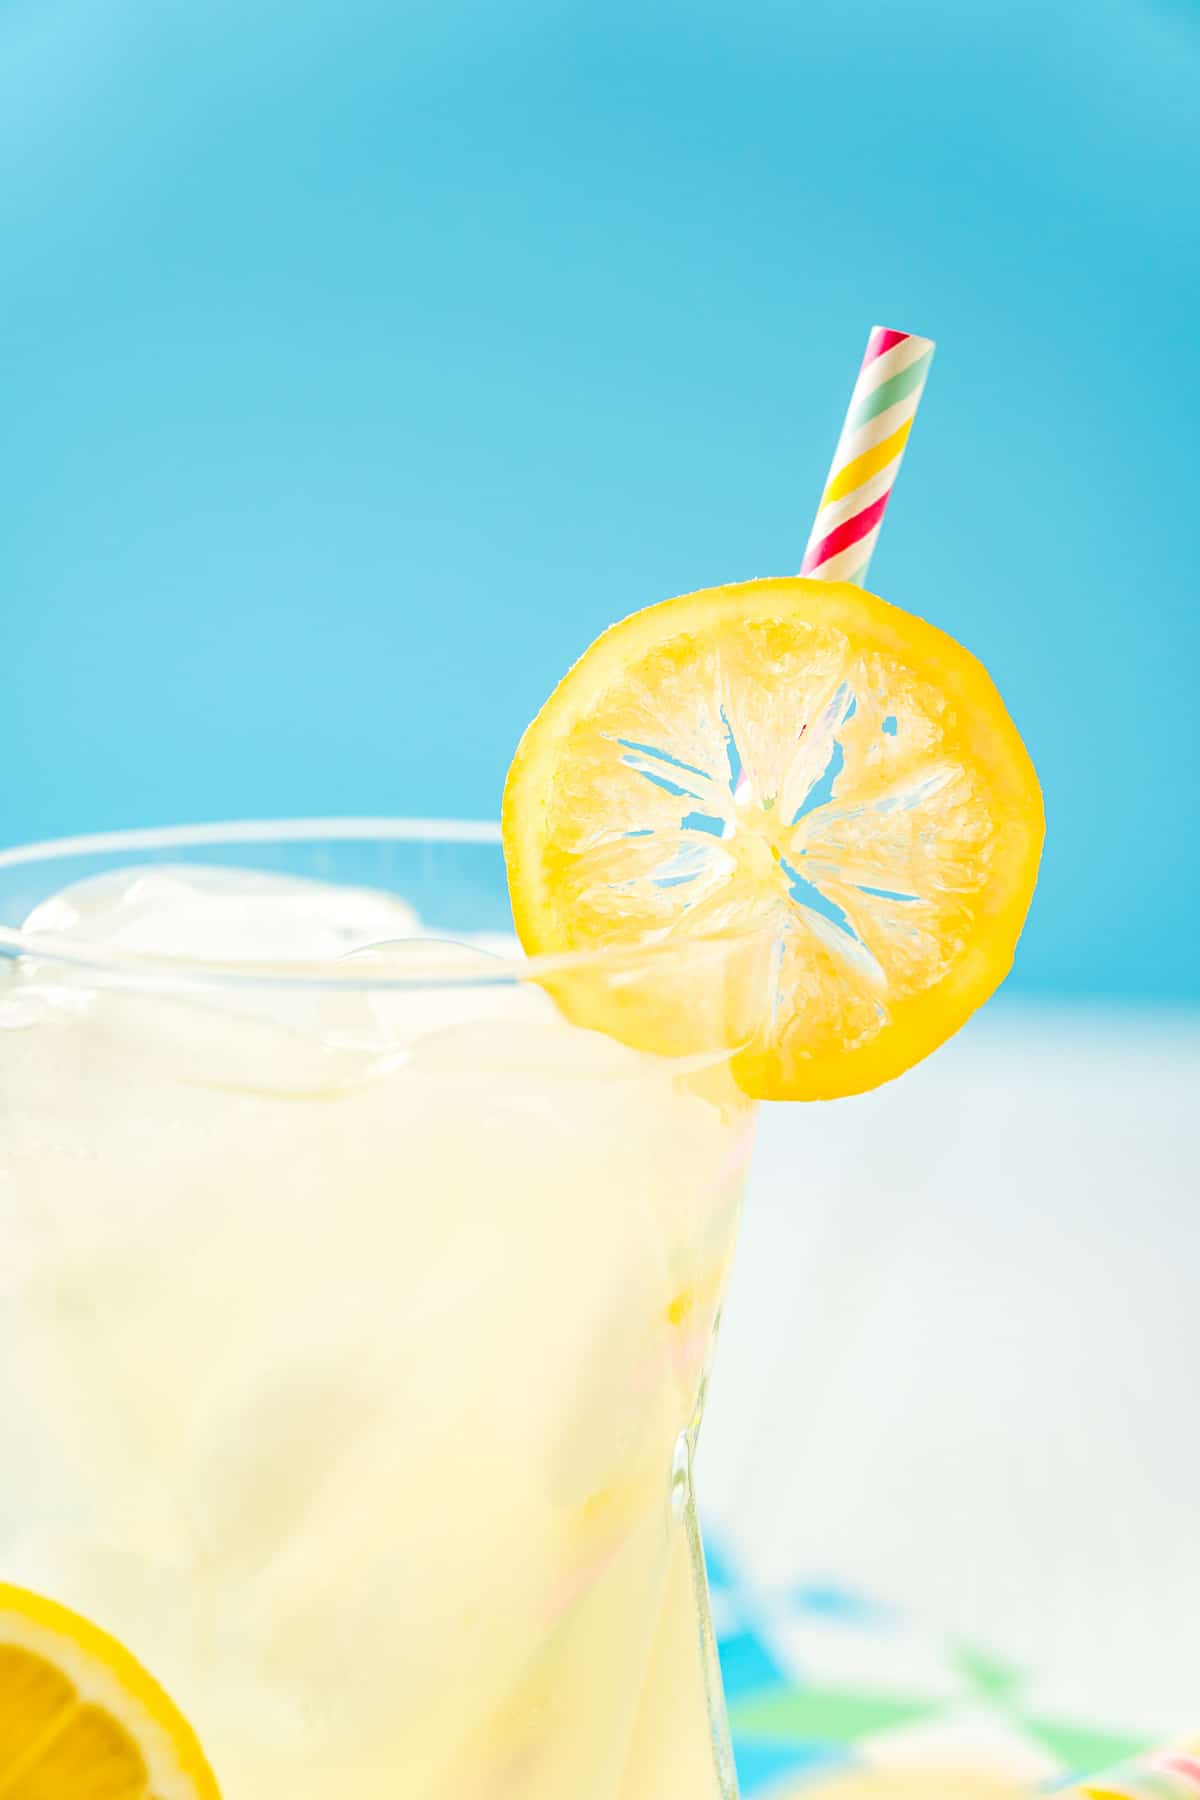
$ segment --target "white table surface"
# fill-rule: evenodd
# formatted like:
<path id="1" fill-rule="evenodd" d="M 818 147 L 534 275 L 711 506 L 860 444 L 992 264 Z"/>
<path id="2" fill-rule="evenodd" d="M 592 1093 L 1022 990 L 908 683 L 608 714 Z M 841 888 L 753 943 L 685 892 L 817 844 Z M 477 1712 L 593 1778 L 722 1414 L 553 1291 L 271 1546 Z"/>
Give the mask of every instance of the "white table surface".
<path id="1" fill-rule="evenodd" d="M 698 1468 L 703 1507 L 756 1582 L 835 1577 L 902 1606 L 936 1638 L 984 1645 L 1036 1671 L 1039 1694 L 1058 1716 L 1158 1734 L 1200 1728 L 1200 1017 L 1074 1010 L 1027 1011 L 999 1002 L 921 1069 L 869 1098 L 826 1106 L 766 1109 Z"/>

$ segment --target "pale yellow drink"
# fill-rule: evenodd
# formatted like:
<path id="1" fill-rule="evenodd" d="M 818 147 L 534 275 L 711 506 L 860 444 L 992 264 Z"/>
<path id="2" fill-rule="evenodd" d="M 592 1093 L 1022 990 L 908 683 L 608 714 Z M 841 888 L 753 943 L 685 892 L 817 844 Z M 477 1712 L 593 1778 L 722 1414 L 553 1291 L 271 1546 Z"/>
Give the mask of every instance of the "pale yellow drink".
<path id="1" fill-rule="evenodd" d="M 382 891 L 133 871 L 136 846 L 96 881 L 97 861 L 45 871 L 28 930 L 0 964 L 0 1436 L 0 1579 L 58 1600 L 120 1639 L 165 1688 L 201 1740 L 226 1800 L 711 1800 L 732 1790 L 694 1535 L 689 1455 L 736 1224 L 753 1116 L 715 1043 L 683 1061 L 644 1054 L 567 1023 L 544 992 L 475 947 L 455 952 L 421 941 L 442 871 L 423 866 L 419 910 Z M 29 865 L 0 876 L 0 913 L 30 887 Z M 339 873 L 329 846 L 291 861 Z M 89 883 L 47 903 L 45 891 L 80 872 Z M 429 848 L 450 882 L 460 849 Z M 193 970 L 152 960 L 162 952 L 199 959 Z"/>

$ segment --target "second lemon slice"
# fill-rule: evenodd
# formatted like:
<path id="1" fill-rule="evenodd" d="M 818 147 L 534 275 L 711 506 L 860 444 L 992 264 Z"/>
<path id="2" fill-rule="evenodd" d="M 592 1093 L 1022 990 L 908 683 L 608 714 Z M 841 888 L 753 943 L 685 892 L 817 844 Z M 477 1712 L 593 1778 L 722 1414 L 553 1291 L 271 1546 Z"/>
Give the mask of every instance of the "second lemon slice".
<path id="1" fill-rule="evenodd" d="M 985 669 L 938 629 L 855 587 L 796 578 L 745 583 L 691 594 L 632 615 L 599 638 L 563 680 L 525 735 L 510 772 L 504 802 L 504 838 L 517 932 L 531 955 L 621 947 L 660 955 L 663 979 L 641 978 L 614 1027 L 642 1049 L 686 1048 L 690 999 L 663 951 L 703 938 L 752 933 L 770 945 L 773 976 L 735 1065 L 743 1087 L 764 1098 L 827 1098 L 862 1091 L 900 1073 L 945 1040 L 995 988 L 1008 970 L 1035 884 L 1044 828 L 1040 790 L 1030 759 Z M 593 986 L 565 984 L 555 992 L 582 1021 L 614 1029 L 613 1018 L 588 1016 Z"/>
<path id="2" fill-rule="evenodd" d="M 0 1583 L 0 1793 L 4 1800 L 220 1800 L 217 1785 L 193 1732 L 163 1691 L 125 1649 L 94 1626 L 59 1605 L 22 1589 Z"/>

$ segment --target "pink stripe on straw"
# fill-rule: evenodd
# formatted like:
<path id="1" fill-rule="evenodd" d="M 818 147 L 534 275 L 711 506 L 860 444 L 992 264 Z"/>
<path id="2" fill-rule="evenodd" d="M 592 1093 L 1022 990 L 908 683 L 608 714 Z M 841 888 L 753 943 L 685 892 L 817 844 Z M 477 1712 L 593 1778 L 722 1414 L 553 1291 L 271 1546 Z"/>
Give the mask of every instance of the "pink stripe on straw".
<path id="1" fill-rule="evenodd" d="M 872 362 L 898 344 L 908 340 L 911 334 L 886 328 L 875 327 L 870 336 L 862 365 L 864 369 Z"/>
<path id="2" fill-rule="evenodd" d="M 801 574 L 810 574 L 842 551 L 866 537 L 882 520 L 891 492 L 890 488 L 887 492 L 851 518 L 843 521 L 806 553 L 802 565 Z"/>
<path id="3" fill-rule="evenodd" d="M 1177 1756 L 1169 1756 L 1163 1760 L 1162 1767 L 1164 1771 L 1179 1774 L 1191 1780 L 1200 1788 L 1200 1762 L 1188 1756 Z"/>

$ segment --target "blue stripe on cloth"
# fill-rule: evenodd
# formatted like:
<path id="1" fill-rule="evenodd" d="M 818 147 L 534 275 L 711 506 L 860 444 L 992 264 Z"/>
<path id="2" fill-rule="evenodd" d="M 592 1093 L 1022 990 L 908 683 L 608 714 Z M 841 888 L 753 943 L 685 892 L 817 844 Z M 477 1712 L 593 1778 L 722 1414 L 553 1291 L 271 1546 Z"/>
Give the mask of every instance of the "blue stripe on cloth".
<path id="1" fill-rule="evenodd" d="M 879 1622 L 887 1617 L 885 1609 L 853 1591 L 830 1584 L 800 1585 L 790 1590 L 789 1597 L 793 1604 L 808 1613 L 844 1621 Z"/>
<path id="2" fill-rule="evenodd" d="M 732 1589 L 736 1584 L 732 1568 L 722 1552 L 706 1534 L 704 1541 L 705 1560 L 710 1588 L 714 1591 Z"/>
<path id="3" fill-rule="evenodd" d="M 779 1743 L 742 1743 L 735 1745 L 735 1758 L 740 1789 L 744 1800 L 776 1789 L 782 1777 L 820 1770 L 831 1770 L 852 1766 L 852 1760 L 842 1747 L 818 1744 L 790 1745 Z"/>
<path id="4" fill-rule="evenodd" d="M 743 1630 L 721 1640 L 719 1646 L 720 1660 L 726 1695 L 731 1701 L 747 1694 L 767 1688 L 788 1687 L 787 1678 L 774 1659 L 763 1640 L 751 1631 Z"/>

